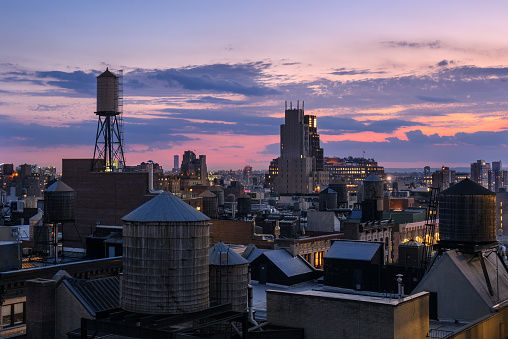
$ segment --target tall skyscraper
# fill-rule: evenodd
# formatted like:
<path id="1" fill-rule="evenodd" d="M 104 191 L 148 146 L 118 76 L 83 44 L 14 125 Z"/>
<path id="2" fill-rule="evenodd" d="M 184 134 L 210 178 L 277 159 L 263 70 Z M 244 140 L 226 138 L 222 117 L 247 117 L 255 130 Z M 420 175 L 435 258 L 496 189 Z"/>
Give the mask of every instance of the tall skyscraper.
<path id="1" fill-rule="evenodd" d="M 309 134 L 310 152 L 310 156 L 315 159 L 316 163 L 315 168 L 316 171 L 324 171 L 324 163 L 323 148 L 320 147 L 320 140 L 319 135 L 317 132 L 317 119 L 315 115 L 304 115 L 304 123 L 309 126 Z"/>
<path id="2" fill-rule="evenodd" d="M 493 161 L 492 164 L 492 169 L 488 173 L 488 188 L 492 191 L 498 193 L 501 187 L 505 187 L 508 183 L 508 171 L 502 169 L 502 161 Z"/>
<path id="3" fill-rule="evenodd" d="M 199 155 L 199 158 L 197 158 L 195 153 L 189 150 L 184 152 L 183 158 L 181 166 L 181 174 L 180 172 L 181 181 L 187 180 L 187 185 L 190 187 L 195 185 L 199 185 L 208 186 L 208 178 L 206 160 L 206 155 Z"/>
<path id="4" fill-rule="evenodd" d="M 252 180 L 252 167 L 249 165 L 248 165 L 244 167 L 243 174 L 243 180 L 245 185 L 250 185 Z"/>
<path id="5" fill-rule="evenodd" d="M 479 184 L 488 189 L 489 187 L 489 172 L 491 168 L 490 163 L 488 163 L 484 160 L 479 159 L 475 163 L 471 163 L 471 180 Z"/>
<path id="6" fill-rule="evenodd" d="M 174 172 L 172 173 L 178 173 L 179 171 L 180 162 L 179 161 L 179 155 L 174 155 L 174 166 L 172 171 Z"/>
<path id="7" fill-rule="evenodd" d="M 275 182 L 274 188 L 280 194 L 306 194 L 321 190 L 321 186 L 328 184 L 328 173 L 322 170 L 322 149 L 319 148 L 319 136 L 317 133 L 317 124 L 315 116 L 305 117 L 303 103 L 301 110 L 297 102 L 297 107 L 293 108 L 291 103 L 289 109 L 285 106 L 285 123 L 280 126 L 280 157 L 278 161 L 278 173 Z M 321 165 L 319 170 L 317 164 L 318 157 L 321 157 Z"/>

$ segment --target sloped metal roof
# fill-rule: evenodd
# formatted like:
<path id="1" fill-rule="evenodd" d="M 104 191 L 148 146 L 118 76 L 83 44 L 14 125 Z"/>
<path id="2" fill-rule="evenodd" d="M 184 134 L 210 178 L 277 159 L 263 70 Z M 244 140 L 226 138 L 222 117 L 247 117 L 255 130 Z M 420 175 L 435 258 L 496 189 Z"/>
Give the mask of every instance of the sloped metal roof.
<path id="1" fill-rule="evenodd" d="M 207 197 L 213 198 L 217 196 L 209 190 L 206 190 L 204 191 L 200 194 L 199 193 L 198 197 L 209 198 Z"/>
<path id="2" fill-rule="evenodd" d="M 105 278 L 90 280 L 71 278 L 65 278 L 64 282 L 69 288 L 84 305 L 88 309 L 95 315 L 97 312 L 110 309 L 116 308 L 120 307 L 119 296 L 120 285 L 117 277 L 109 277 Z"/>
<path id="3" fill-rule="evenodd" d="M 467 178 L 460 182 L 441 192 L 440 194 L 445 195 L 495 195 L 495 193 L 475 182 Z"/>
<path id="4" fill-rule="evenodd" d="M 106 70 L 107 71 L 105 71 L 100 75 L 97 77 L 116 77 L 116 75 L 114 75 L 111 71 L 110 73 L 108 66 Z"/>
<path id="5" fill-rule="evenodd" d="M 302 258 L 298 256 L 294 257 L 288 252 L 283 249 L 278 250 L 270 250 L 263 253 L 267 258 L 283 272 L 286 276 L 290 277 L 313 272 L 313 270 L 306 264 Z"/>
<path id="6" fill-rule="evenodd" d="M 209 220 L 211 219 L 171 193 L 169 192 L 163 192 L 158 195 L 147 202 L 126 215 L 122 219 L 123 221 L 132 222 L 188 222 Z"/>
<path id="7" fill-rule="evenodd" d="M 418 247 L 425 246 L 422 243 L 417 241 L 413 239 L 412 239 L 408 241 L 400 244 L 399 247 L 401 246 L 408 247 L 412 246 L 414 247 Z"/>
<path id="8" fill-rule="evenodd" d="M 372 174 L 368 176 L 364 181 L 383 181 L 377 176 L 378 175 Z"/>
<path id="9" fill-rule="evenodd" d="M 242 256 L 243 257 L 247 259 L 249 263 L 250 263 L 256 259 L 262 254 L 267 251 L 269 250 L 265 249 L 259 249 L 254 247 L 249 251 L 250 250 L 246 250 Z"/>
<path id="10" fill-rule="evenodd" d="M 209 249 L 209 264 L 212 265 L 222 266 L 225 265 L 241 265 L 248 264 L 248 261 L 229 247 L 222 242 L 219 242 Z"/>
<path id="11" fill-rule="evenodd" d="M 324 194 L 332 194 L 336 193 L 334 194 L 338 193 L 334 190 L 328 187 L 329 188 L 327 188 L 319 193 L 319 195 Z"/>
<path id="12" fill-rule="evenodd" d="M 50 192 L 72 192 L 75 190 L 73 189 L 63 182 L 59 180 L 58 180 L 55 182 L 47 188 L 46 189 L 45 191 Z"/>
<path id="13" fill-rule="evenodd" d="M 373 258 L 375 254 L 382 245 L 382 244 L 373 242 L 347 241 L 338 240 L 334 242 L 328 251 L 324 256 L 324 258 L 337 259 L 349 260 L 366 261 L 370 262 Z"/>

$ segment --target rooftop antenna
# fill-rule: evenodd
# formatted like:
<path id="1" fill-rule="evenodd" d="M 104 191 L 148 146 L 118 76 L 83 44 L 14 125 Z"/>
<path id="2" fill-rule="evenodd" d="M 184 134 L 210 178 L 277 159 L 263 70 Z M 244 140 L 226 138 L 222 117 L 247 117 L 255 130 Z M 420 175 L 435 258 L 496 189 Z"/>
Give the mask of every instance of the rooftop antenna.
<path id="1" fill-rule="evenodd" d="M 297 109 L 299 109 L 299 100 L 297 100 Z"/>
<path id="2" fill-rule="evenodd" d="M 292 101 L 290 101 L 290 108 L 292 111 Z"/>
<path id="3" fill-rule="evenodd" d="M 285 101 L 285 110 L 287 110 L 287 101 Z"/>
<path id="4" fill-rule="evenodd" d="M 302 111 L 304 111 L 304 101 L 302 101 Z"/>

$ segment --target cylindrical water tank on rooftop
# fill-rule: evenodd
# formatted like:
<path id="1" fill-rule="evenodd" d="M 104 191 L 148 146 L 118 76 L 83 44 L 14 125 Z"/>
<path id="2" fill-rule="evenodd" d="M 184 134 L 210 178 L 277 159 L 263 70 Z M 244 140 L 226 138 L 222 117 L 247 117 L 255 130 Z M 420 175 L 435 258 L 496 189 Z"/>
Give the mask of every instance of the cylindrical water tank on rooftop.
<path id="1" fill-rule="evenodd" d="M 76 192 L 70 187 L 61 181 L 56 181 L 44 191 L 44 212 L 43 221 L 46 223 L 57 223 L 74 220 L 75 218 L 75 206 L 76 208 L 75 196 Z"/>
<path id="2" fill-rule="evenodd" d="M 469 179 L 466 179 L 445 190 L 439 195 L 439 235 L 440 241 L 456 243 L 488 243 L 496 241 L 496 197 L 495 193 L 474 182 Z"/>
<path id="3" fill-rule="evenodd" d="M 338 205 L 348 203 L 347 184 L 341 181 L 334 181 L 328 186 L 337 193 L 337 201 Z"/>
<path id="4" fill-rule="evenodd" d="M 209 308 L 209 218 L 169 192 L 163 192 L 122 218 L 124 222 L 123 233 L 123 273 L 121 287 L 121 306 L 125 311 L 148 314 L 179 314 L 200 311 Z"/>
<path id="5" fill-rule="evenodd" d="M 337 207 L 337 193 L 332 189 L 329 187 L 319 193 L 319 210 L 321 211 L 325 211 L 331 209 L 336 209 Z"/>
<path id="6" fill-rule="evenodd" d="M 224 190 L 217 186 L 211 186 L 209 189 L 212 193 L 216 195 L 218 199 L 218 205 L 220 206 L 224 206 Z"/>
<path id="7" fill-rule="evenodd" d="M 232 304 L 233 311 L 244 312 L 247 307 L 248 283 L 248 261 L 223 243 L 219 242 L 209 250 L 210 276 L 210 299 L 217 301 L 221 304 L 230 303 Z"/>
<path id="8" fill-rule="evenodd" d="M 218 218 L 218 200 L 216 195 L 208 190 L 206 190 L 197 196 L 202 198 L 203 200 L 203 209 L 202 213 L 209 217 L 209 218 L 216 219 Z"/>
<path id="9" fill-rule="evenodd" d="M 363 200 L 375 200 L 384 198 L 384 190 L 383 192 L 384 183 L 377 175 L 372 174 L 363 181 Z"/>
<path id="10" fill-rule="evenodd" d="M 112 73 L 108 69 L 97 77 L 97 112 L 108 113 L 110 114 L 117 113 L 118 109 L 118 77 Z"/>
<path id="11" fill-rule="evenodd" d="M 241 216 L 246 216 L 251 213 L 251 210 L 252 200 L 250 196 L 246 194 L 244 194 L 244 195 L 238 198 L 238 215 Z"/>

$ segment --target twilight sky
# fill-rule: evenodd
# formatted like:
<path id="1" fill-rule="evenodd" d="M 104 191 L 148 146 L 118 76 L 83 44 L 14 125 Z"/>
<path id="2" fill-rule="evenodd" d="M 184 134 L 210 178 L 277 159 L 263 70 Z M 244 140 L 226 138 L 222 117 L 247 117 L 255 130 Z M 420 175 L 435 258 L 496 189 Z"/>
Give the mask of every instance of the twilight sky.
<path id="1" fill-rule="evenodd" d="M 279 154 L 279 125 L 283 123 L 284 101 L 305 101 L 305 113 L 318 115 L 318 129 L 326 156 L 372 156 L 384 167 L 465 166 L 478 159 L 508 163 L 508 20 L 508 1 L 448 1 L 409 2 L 405 1 L 227 1 L 0 1 L 0 163 L 55 165 L 60 171 L 62 158 L 92 158 L 97 124 L 95 112 L 96 78 L 107 67 L 114 71 L 124 69 L 124 116 L 127 165 L 134 165 L 152 159 L 169 171 L 173 166 L 173 155 L 189 150 L 206 155 L 209 169 L 238 169 L 248 164 L 257 169 L 267 169 L 269 161 Z"/>

